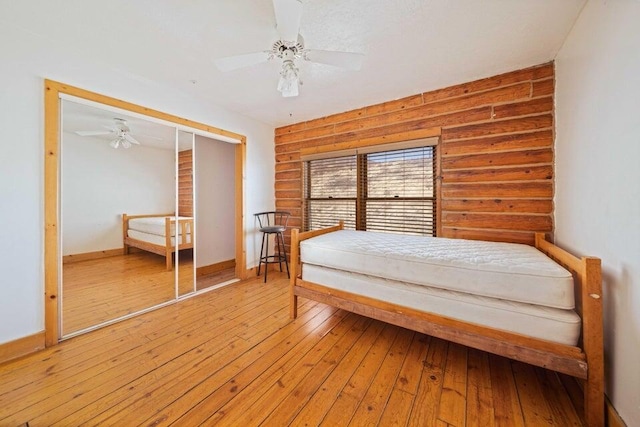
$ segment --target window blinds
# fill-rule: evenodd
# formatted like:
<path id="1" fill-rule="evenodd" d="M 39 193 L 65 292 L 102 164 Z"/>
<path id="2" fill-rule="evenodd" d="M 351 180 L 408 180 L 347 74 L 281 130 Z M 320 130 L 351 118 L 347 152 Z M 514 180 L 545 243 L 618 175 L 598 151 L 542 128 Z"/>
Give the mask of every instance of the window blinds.
<path id="1" fill-rule="evenodd" d="M 435 226 L 434 215 L 435 210 L 434 185 L 434 151 L 432 146 L 375 153 L 364 155 L 362 160 L 367 166 L 360 169 L 361 175 L 360 179 L 365 189 L 359 215 L 365 230 L 395 232 L 424 235 L 433 235 Z"/>
<path id="2" fill-rule="evenodd" d="M 430 145 L 377 152 L 369 152 L 352 155 L 308 160 L 304 162 L 304 196 L 305 202 L 304 223 L 306 231 L 334 225 L 340 220 L 345 221 L 345 228 L 424 235 L 435 235 L 435 146 Z"/>
<path id="3" fill-rule="evenodd" d="M 305 229 L 311 230 L 335 225 L 339 220 L 343 220 L 346 228 L 355 229 L 356 215 L 357 180 L 357 158 L 354 154 L 350 156 L 322 159 L 304 162 L 305 184 L 303 191 L 305 195 Z"/>

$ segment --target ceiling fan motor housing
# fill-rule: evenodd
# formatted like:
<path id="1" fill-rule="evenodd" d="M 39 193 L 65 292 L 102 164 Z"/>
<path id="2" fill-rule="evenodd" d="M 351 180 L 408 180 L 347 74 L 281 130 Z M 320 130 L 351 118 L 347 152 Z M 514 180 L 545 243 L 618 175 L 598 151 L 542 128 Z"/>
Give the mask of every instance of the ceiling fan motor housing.
<path id="1" fill-rule="evenodd" d="M 268 52 L 275 57 L 282 59 L 288 59 L 292 60 L 302 58 L 304 54 L 304 47 L 301 41 L 293 43 L 288 42 L 281 40 L 277 40 L 273 45 L 271 51 Z"/>

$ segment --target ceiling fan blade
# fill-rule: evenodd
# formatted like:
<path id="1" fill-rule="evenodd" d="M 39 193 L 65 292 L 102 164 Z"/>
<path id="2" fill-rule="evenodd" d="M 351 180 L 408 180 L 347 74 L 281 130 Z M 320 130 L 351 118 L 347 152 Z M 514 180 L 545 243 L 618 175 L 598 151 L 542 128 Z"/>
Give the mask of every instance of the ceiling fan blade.
<path id="1" fill-rule="evenodd" d="M 138 142 L 134 137 L 133 138 L 130 134 L 126 133 L 123 135 L 124 139 L 133 144 L 141 145 L 140 144 L 139 140 Z"/>
<path id="2" fill-rule="evenodd" d="M 277 30 L 281 40 L 294 43 L 297 42 L 302 12 L 302 4 L 300 0 L 273 0 L 273 3 L 277 26 Z"/>
<path id="3" fill-rule="evenodd" d="M 214 62 L 219 70 L 225 72 L 232 71 L 241 68 L 246 67 L 267 61 L 269 57 L 267 52 L 257 52 L 234 56 L 215 59 Z"/>
<path id="4" fill-rule="evenodd" d="M 98 131 L 75 131 L 75 133 L 81 136 L 90 136 L 107 135 L 113 133 L 110 131 L 104 131 L 100 130 Z"/>
<path id="5" fill-rule="evenodd" d="M 359 53 L 335 51 L 313 50 L 306 50 L 305 59 L 315 63 L 319 63 L 356 71 L 360 69 L 364 58 L 364 54 Z"/>

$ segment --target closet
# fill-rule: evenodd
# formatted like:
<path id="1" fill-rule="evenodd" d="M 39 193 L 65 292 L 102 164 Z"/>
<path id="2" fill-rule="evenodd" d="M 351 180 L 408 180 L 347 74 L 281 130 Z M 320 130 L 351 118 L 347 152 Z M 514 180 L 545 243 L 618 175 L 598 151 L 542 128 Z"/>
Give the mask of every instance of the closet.
<path id="1" fill-rule="evenodd" d="M 155 117 L 74 96 L 61 96 L 58 103 L 60 132 L 57 144 L 57 203 L 56 270 L 58 302 L 54 329 L 47 315 L 47 331 L 55 330 L 55 339 L 47 336 L 48 342 L 71 337 L 145 312 L 235 281 L 245 272 L 237 263 L 243 263 L 243 242 L 238 240 L 242 214 L 242 176 L 244 145 L 244 136 L 235 138 L 195 129 Z M 50 295 L 53 280 L 46 283 Z M 47 264 L 49 278 L 53 268 Z"/>

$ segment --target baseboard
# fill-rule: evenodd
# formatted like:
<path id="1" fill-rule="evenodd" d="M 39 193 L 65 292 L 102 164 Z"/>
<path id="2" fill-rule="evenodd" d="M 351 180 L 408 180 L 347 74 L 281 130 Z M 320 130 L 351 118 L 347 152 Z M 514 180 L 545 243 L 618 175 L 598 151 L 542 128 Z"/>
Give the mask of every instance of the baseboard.
<path id="1" fill-rule="evenodd" d="M 113 249 L 91 252 L 75 254 L 63 256 L 63 264 L 83 261 L 104 258 L 116 256 L 123 254 L 123 248 L 116 248 L 118 249 Z"/>
<path id="2" fill-rule="evenodd" d="M 45 332 L 41 330 L 41 332 L 2 344 L 0 344 L 0 363 L 15 359 L 35 352 L 45 348 Z"/>
<path id="3" fill-rule="evenodd" d="M 622 419 L 611 402 L 608 397 L 605 396 L 606 408 L 606 425 L 609 427 L 626 427 L 626 423 Z"/>
<path id="4" fill-rule="evenodd" d="M 232 259 L 201 267 L 196 268 L 196 277 L 200 277 L 206 275 L 213 274 L 226 269 L 235 268 L 236 264 L 235 259 Z"/>

